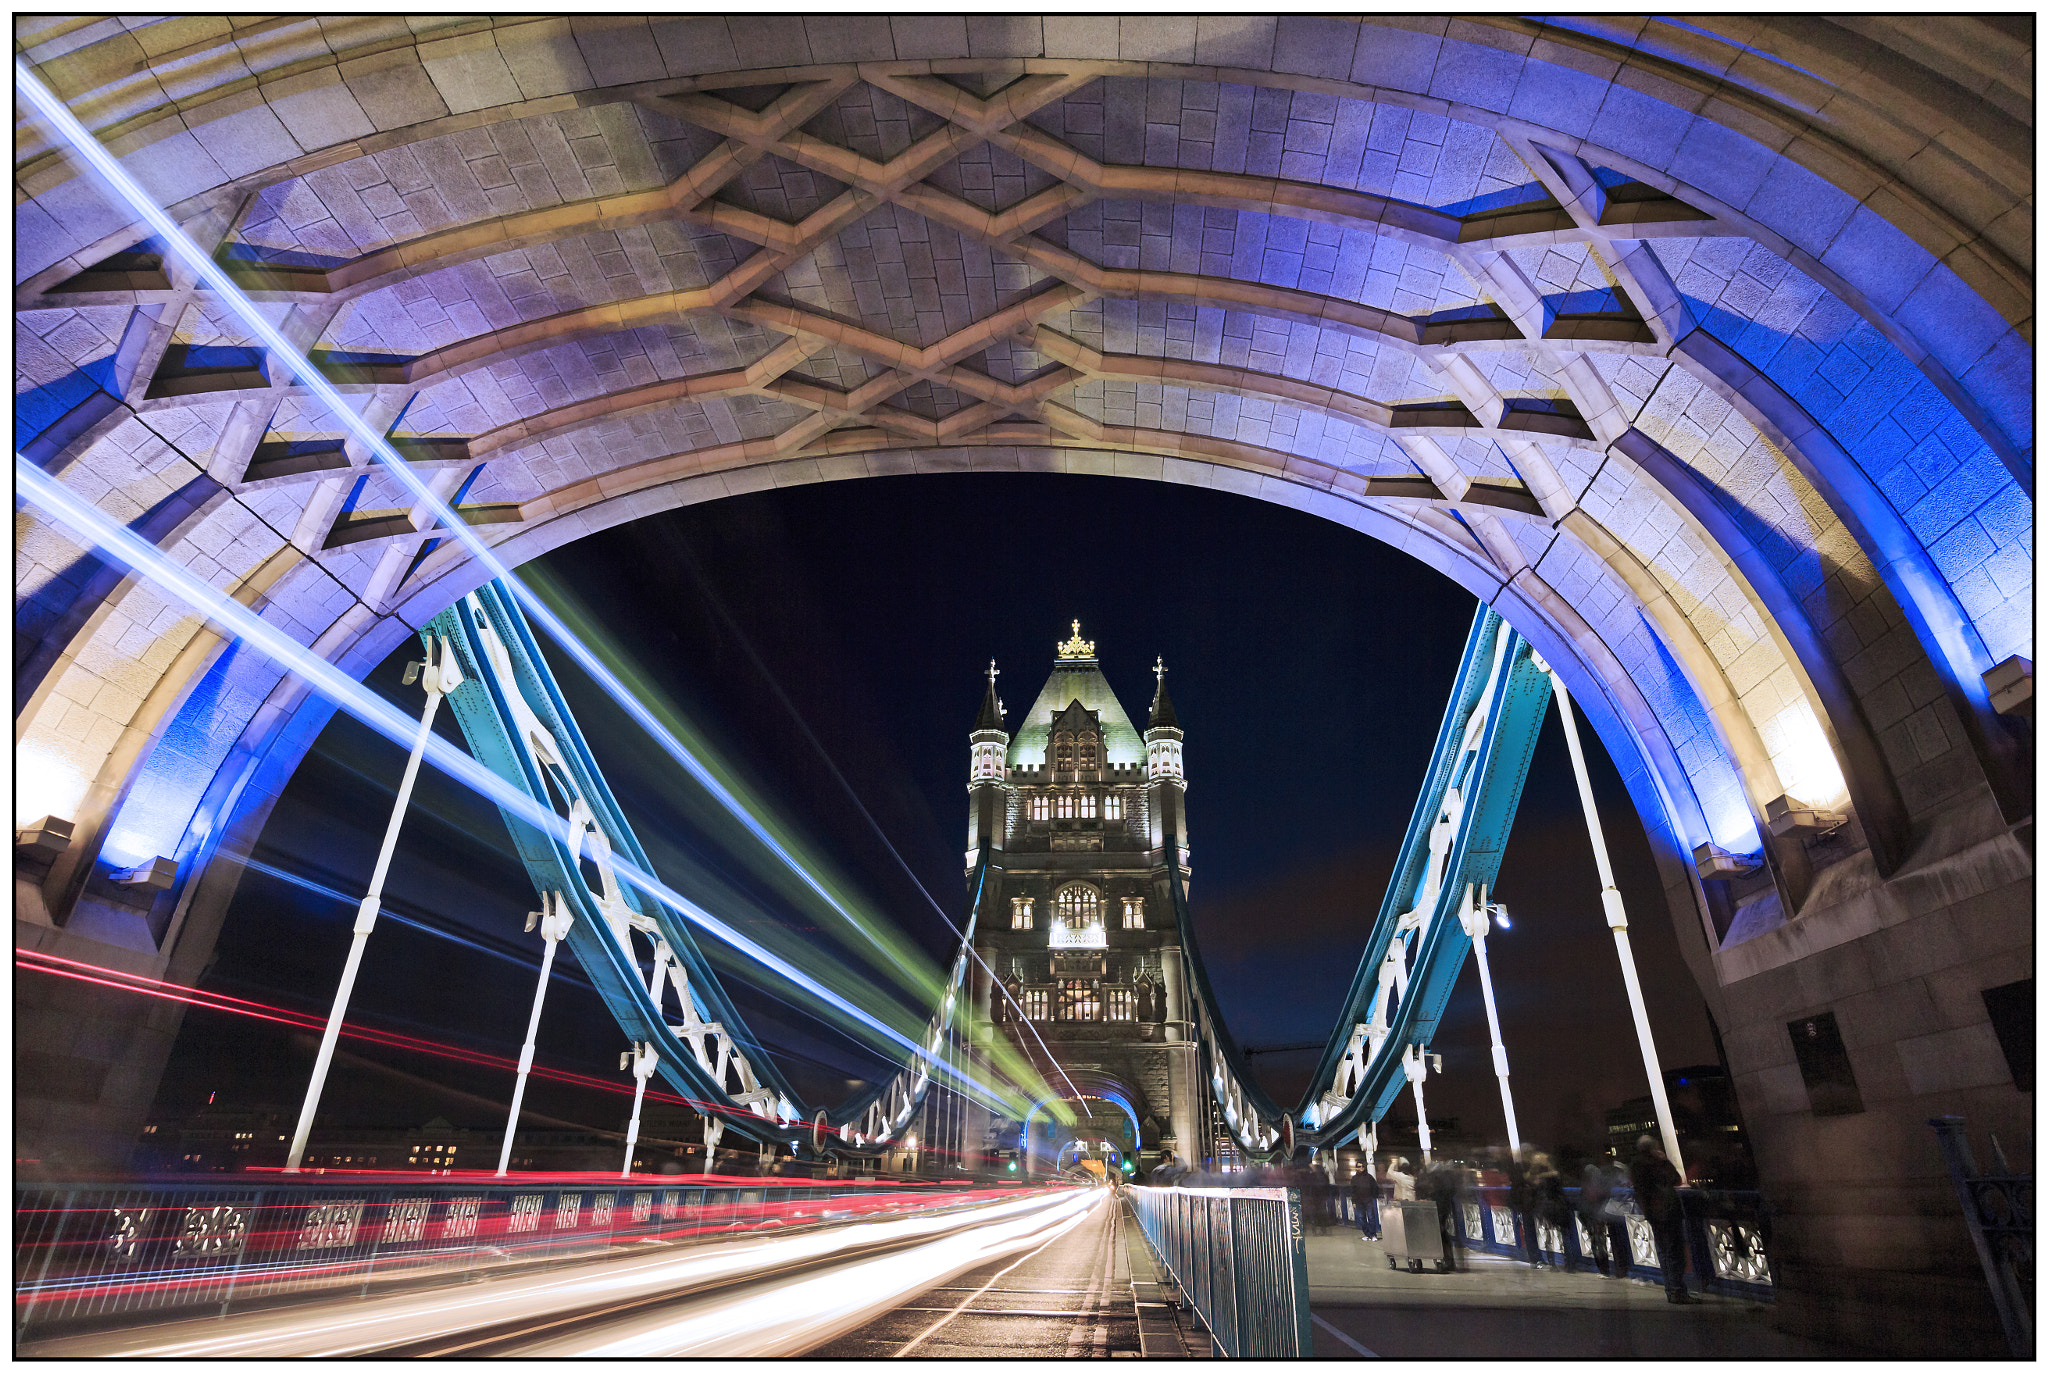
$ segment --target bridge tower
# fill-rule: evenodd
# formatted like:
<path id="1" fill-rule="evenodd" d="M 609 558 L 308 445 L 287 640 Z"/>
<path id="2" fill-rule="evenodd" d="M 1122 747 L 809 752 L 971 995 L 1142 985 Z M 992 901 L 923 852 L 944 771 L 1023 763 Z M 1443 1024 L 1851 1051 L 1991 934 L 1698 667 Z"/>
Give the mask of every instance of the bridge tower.
<path id="1" fill-rule="evenodd" d="M 1006 732 L 993 674 L 971 737 L 969 871 L 986 843 L 995 850 L 977 911 L 976 1043 L 992 1046 L 999 1037 L 1031 1061 L 1078 1119 L 1073 1136 L 1108 1141 L 1148 1166 L 1163 1147 L 1198 1161 L 1208 1154 L 1199 1096 L 1195 1037 L 1190 1031 L 1178 929 L 1169 892 L 1167 862 L 1177 862 L 1188 879 L 1181 730 L 1157 663 L 1159 684 L 1142 738 L 1105 678 L 1093 642 L 1082 640 L 1078 623 L 1060 645 L 1047 680 L 1013 736 Z"/>

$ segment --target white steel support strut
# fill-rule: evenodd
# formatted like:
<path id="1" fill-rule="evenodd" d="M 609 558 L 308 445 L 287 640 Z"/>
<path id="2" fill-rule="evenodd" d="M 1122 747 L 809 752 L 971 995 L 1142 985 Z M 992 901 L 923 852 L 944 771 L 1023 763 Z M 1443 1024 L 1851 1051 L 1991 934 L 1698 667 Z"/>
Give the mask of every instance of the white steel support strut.
<path id="1" fill-rule="evenodd" d="M 659 1067 L 660 1057 L 652 1043 L 635 1043 L 630 1051 L 622 1055 L 621 1068 L 630 1067 L 635 1079 L 634 1099 L 627 1135 L 624 1161 L 620 1177 L 630 1179 L 640 1126 L 642 1104 L 647 1081 Z"/>
<path id="2" fill-rule="evenodd" d="M 1411 1085 L 1418 1122 L 1418 1140 L 1422 1161 L 1426 1167 L 1432 1160 L 1431 1139 L 1424 1100 L 1423 1082 L 1428 1070 L 1427 1055 L 1412 1044 L 1404 1055 L 1404 1069 Z"/>
<path id="3" fill-rule="evenodd" d="M 1613 935 L 1638 1038 L 1665 1153 L 1682 1179 L 1685 1168 L 1672 1120 L 1660 1064 L 1639 983 L 1628 936 L 1625 909 L 1614 880 L 1573 713 L 1564 682 L 1538 658 L 1536 665 L 1549 673 L 1571 757 L 1601 884 L 1601 901 Z"/>
<path id="4" fill-rule="evenodd" d="M 575 918 L 566 901 L 557 893 L 543 893 L 543 910 L 533 914 L 528 926 L 530 932 L 536 920 L 545 942 L 544 952 L 527 1031 L 519 1059 L 513 1094 L 496 1176 L 506 1177 L 525 1091 L 533 1061 L 538 1027 L 558 945 L 568 934 Z"/>
<path id="5" fill-rule="evenodd" d="M 408 685 L 418 679 L 428 694 L 415 740 L 409 756 L 368 888 L 356 914 L 351 945 L 325 1028 L 283 1172 L 299 1172 L 368 937 L 375 925 L 381 905 L 381 894 L 440 700 L 463 683 L 463 675 L 448 640 L 444 637 L 427 650 L 427 659 L 409 664 L 403 682 Z"/>
<path id="6" fill-rule="evenodd" d="M 1461 911 L 1461 922 L 1471 941 L 1480 979 L 1491 1039 L 1493 1063 L 1500 1089 L 1510 1150 L 1519 1156 L 1521 1144 L 1511 1091 L 1508 1060 L 1502 1037 L 1486 948 L 1486 942 L 1490 921 L 1484 890 L 1468 887 L 1466 904 Z"/>

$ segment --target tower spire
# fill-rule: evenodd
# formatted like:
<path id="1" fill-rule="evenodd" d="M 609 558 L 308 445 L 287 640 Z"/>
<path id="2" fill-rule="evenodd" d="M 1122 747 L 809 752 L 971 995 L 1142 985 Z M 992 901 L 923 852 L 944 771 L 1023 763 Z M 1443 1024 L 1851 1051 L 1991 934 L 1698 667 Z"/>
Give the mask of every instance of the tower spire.
<path id="1" fill-rule="evenodd" d="M 1166 671 L 1161 656 L 1156 658 L 1154 672 L 1158 682 L 1148 723 L 1148 730 L 1163 727 L 1178 729 L 1180 728 L 1173 706 L 1164 683 Z"/>
<path id="2" fill-rule="evenodd" d="M 992 657 L 985 675 L 988 681 L 988 686 L 974 727 L 976 731 L 991 730 L 1002 730 L 1004 711 L 996 690 L 995 679 L 1001 673 Z"/>

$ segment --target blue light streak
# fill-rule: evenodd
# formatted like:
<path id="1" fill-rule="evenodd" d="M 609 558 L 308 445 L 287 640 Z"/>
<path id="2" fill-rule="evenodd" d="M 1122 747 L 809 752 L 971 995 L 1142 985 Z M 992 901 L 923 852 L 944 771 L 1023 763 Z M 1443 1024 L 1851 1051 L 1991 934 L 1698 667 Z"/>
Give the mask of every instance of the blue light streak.
<path id="1" fill-rule="evenodd" d="M 17 494 L 72 529 L 111 558 L 200 611 L 220 629 L 268 655 L 306 681 L 311 688 L 387 738 L 410 749 L 418 723 L 228 595 L 182 567 L 17 452 L 16 465 Z M 950 1076 L 998 1101 L 1002 1093 L 956 1070 L 946 1060 L 847 1000 L 615 853 L 612 866 L 619 877 L 757 963 Z M 428 736 L 426 756 L 440 771 L 549 836 L 573 843 L 568 822 L 436 735 Z"/>

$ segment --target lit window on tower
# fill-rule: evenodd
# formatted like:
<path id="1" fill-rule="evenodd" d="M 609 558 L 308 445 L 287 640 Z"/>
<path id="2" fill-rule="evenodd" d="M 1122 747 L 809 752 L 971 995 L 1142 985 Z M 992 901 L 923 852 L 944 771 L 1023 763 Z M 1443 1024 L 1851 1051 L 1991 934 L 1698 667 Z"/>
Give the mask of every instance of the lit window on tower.
<path id="1" fill-rule="evenodd" d="M 1078 797 L 1078 809 L 1079 817 L 1083 819 L 1096 819 L 1098 799 L 1094 793 L 1086 793 Z"/>
<path id="2" fill-rule="evenodd" d="M 1041 986 L 1027 988 L 1022 992 L 1021 1002 L 1026 1018 L 1035 1021 L 1046 1021 L 1051 1018 L 1050 1007 L 1050 988 Z"/>
<path id="3" fill-rule="evenodd" d="M 1063 1021 L 1092 1022 L 1102 1019 L 1102 1007 L 1099 983 L 1092 980 L 1075 979 L 1060 983 L 1059 1019 Z"/>
<path id="4" fill-rule="evenodd" d="M 1111 821 L 1119 821 L 1123 819 L 1123 799 L 1121 795 L 1116 793 L 1109 793 L 1103 797 L 1103 819 Z"/>
<path id="5" fill-rule="evenodd" d="M 1105 1002 L 1106 1019 L 1110 1021 L 1120 1021 L 1127 1022 L 1135 1019 L 1135 992 L 1131 986 L 1112 986 L 1106 989 Z"/>
<path id="6" fill-rule="evenodd" d="M 1106 946 L 1106 940 L 1100 894 L 1092 887 L 1084 883 L 1072 883 L 1057 892 L 1054 899 L 1056 916 L 1051 933 L 1051 946 L 1056 947 L 1079 947 L 1098 948 Z"/>
<path id="7" fill-rule="evenodd" d="M 1123 929 L 1145 929 L 1145 902 L 1142 896 L 1127 896 L 1122 899 Z"/>
<path id="8" fill-rule="evenodd" d="M 1069 793 L 1061 793 L 1057 799 L 1057 816 L 1061 819 L 1069 819 L 1074 818 L 1075 810 L 1075 797 Z"/>
<path id="9" fill-rule="evenodd" d="M 1012 929 L 1027 930 L 1033 928 L 1033 900 L 1028 897 L 1012 898 Z"/>
<path id="10" fill-rule="evenodd" d="M 1051 819 L 1051 803 L 1048 797 L 1040 795 L 1031 798 L 1029 804 L 1029 811 L 1030 819 L 1034 821 L 1045 821 Z"/>

